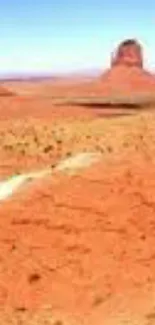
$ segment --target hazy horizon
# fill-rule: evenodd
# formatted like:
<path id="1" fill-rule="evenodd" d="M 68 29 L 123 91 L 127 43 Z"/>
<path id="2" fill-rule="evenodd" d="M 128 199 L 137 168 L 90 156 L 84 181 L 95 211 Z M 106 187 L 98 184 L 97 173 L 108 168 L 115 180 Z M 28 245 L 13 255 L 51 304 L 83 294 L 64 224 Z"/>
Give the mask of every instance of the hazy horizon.
<path id="1" fill-rule="evenodd" d="M 110 54 L 116 47 L 119 42 L 127 38 L 137 38 L 144 46 L 144 54 L 145 66 L 150 70 L 155 70 L 155 59 L 154 34 L 152 26 L 154 21 L 155 4 L 151 2 L 143 3 L 138 0 L 137 2 L 133 1 L 123 3 L 120 1 L 115 2 L 113 1 L 104 3 L 100 0 L 80 1 L 77 3 L 70 0 L 53 1 L 47 0 L 43 2 L 41 0 L 35 1 L 15 0 L 11 3 L 9 0 L 1 1 L 1 9 L 0 14 L 1 28 L 0 75 L 39 74 L 71 73 L 78 70 L 105 69 L 110 65 Z"/>

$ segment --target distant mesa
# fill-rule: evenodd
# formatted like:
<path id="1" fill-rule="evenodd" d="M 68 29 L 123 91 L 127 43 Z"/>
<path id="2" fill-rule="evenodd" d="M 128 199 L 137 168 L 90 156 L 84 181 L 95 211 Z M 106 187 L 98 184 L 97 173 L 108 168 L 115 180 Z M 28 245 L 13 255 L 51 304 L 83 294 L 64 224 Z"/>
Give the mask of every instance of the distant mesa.
<path id="1" fill-rule="evenodd" d="M 125 96 L 128 101 L 129 96 L 143 98 L 155 98 L 155 78 L 153 74 L 152 74 L 144 68 L 143 51 L 142 46 L 137 40 L 133 39 L 127 39 L 120 43 L 115 51 L 112 55 L 111 60 L 111 64 L 110 68 L 101 75 L 99 79 L 96 93 L 111 97 L 120 97 Z"/>
<path id="2" fill-rule="evenodd" d="M 61 91 L 61 96 L 65 98 L 71 98 L 69 101 L 75 105 L 79 103 L 85 105 L 90 103 L 93 98 L 93 105 L 100 103 L 116 103 L 124 101 L 126 103 L 135 101 L 137 104 L 137 101 L 155 101 L 155 78 L 153 74 L 152 74 L 144 68 L 145 63 L 143 57 L 143 48 L 141 44 L 138 40 L 132 38 L 123 40 L 118 46 L 114 52 L 111 57 L 111 64 L 109 68 L 94 79 L 87 82 L 84 81 L 70 85 L 68 84 L 62 84 Z M 52 89 L 52 95 L 55 96 L 60 94 L 60 87 L 53 84 Z"/>
<path id="3" fill-rule="evenodd" d="M 149 104 L 155 102 L 155 76 L 144 68 L 143 48 L 139 41 L 133 38 L 124 40 L 120 43 L 111 57 L 111 64 L 109 68 L 94 79 L 87 82 L 76 83 L 71 85 L 61 86 L 61 96 L 68 99 L 69 104 L 80 105 L 97 107 L 100 106 L 118 106 L 118 104 L 127 105 L 140 105 Z M 53 86 L 52 90 L 53 92 L 53 98 L 56 94 L 60 94 L 60 87 L 59 89 Z"/>
<path id="4" fill-rule="evenodd" d="M 143 61 L 142 48 L 138 41 L 134 39 L 128 39 L 124 41 L 118 46 L 118 48 L 115 53 L 113 56 L 112 54 L 111 67 L 123 65 L 123 66 L 134 67 L 143 68 Z"/>
<path id="5" fill-rule="evenodd" d="M 141 43 L 133 37 L 129 39 L 126 39 L 121 42 L 111 56 L 111 64 L 109 68 L 98 76 L 91 79 L 82 78 L 61 78 L 50 83 L 48 87 L 42 87 L 42 85 L 38 87 L 33 87 L 38 95 L 49 94 L 49 88 L 51 97 L 56 98 L 56 99 L 62 97 L 61 102 L 78 104 L 79 102 L 85 105 L 86 102 L 91 103 L 91 98 L 98 103 L 100 99 L 107 103 L 115 102 L 118 103 L 118 99 L 128 102 L 132 98 L 139 98 L 143 100 L 148 98 L 155 101 L 155 76 L 144 68 L 143 47 Z M 0 83 L 0 96 L 12 96 L 16 95 L 9 89 L 5 88 L 5 84 Z"/>

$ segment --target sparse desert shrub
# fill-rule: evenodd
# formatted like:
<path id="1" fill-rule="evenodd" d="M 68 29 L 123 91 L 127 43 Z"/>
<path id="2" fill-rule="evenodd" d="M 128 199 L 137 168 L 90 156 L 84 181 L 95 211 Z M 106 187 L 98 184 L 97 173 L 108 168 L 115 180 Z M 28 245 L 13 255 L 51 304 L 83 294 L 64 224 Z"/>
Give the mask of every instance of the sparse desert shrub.
<path id="1" fill-rule="evenodd" d="M 69 151 L 66 153 L 66 157 L 71 157 L 72 153 L 73 152 Z"/>
<path id="2" fill-rule="evenodd" d="M 88 139 L 88 140 L 92 138 L 92 136 L 90 135 L 86 135 L 86 139 Z"/>
<path id="3" fill-rule="evenodd" d="M 57 320 L 53 322 L 53 325 L 63 325 L 63 322 L 61 320 Z"/>
<path id="4" fill-rule="evenodd" d="M 107 150 L 109 153 L 113 152 L 113 150 L 111 146 L 107 146 Z"/>
<path id="5" fill-rule="evenodd" d="M 49 145 L 43 148 L 45 149 L 44 150 L 43 149 L 44 153 L 48 153 L 53 150 L 53 146 L 51 145 Z"/>
<path id="6" fill-rule="evenodd" d="M 124 142 L 123 145 L 125 148 L 129 147 L 129 143 L 128 142 Z"/>
<path id="7" fill-rule="evenodd" d="M 9 151 L 11 151 L 13 149 L 13 145 L 11 144 L 8 144 L 4 145 L 4 148 Z"/>
<path id="8" fill-rule="evenodd" d="M 93 302 L 93 306 L 96 307 L 102 304 L 104 299 L 103 298 L 102 296 L 96 296 L 95 298 L 94 296 Z"/>
<path id="9" fill-rule="evenodd" d="M 39 281 L 41 278 L 40 274 L 36 273 L 32 273 L 34 274 L 30 274 L 28 278 L 29 283 L 32 284 Z"/>
<path id="10" fill-rule="evenodd" d="M 57 139 L 56 141 L 58 145 L 61 145 L 62 143 L 62 139 Z"/>
<path id="11" fill-rule="evenodd" d="M 23 156 L 24 155 L 26 154 L 26 150 L 23 148 L 21 148 L 20 152 Z"/>
<path id="12" fill-rule="evenodd" d="M 37 136 L 38 135 L 34 135 L 34 141 L 38 146 L 39 144 L 39 140 Z"/>

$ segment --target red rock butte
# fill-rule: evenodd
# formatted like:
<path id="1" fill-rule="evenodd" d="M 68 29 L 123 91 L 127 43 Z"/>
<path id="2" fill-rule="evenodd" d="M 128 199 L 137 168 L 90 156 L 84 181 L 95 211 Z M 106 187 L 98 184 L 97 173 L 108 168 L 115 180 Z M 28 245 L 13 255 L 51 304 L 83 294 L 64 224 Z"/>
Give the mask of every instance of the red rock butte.
<path id="1" fill-rule="evenodd" d="M 133 39 L 128 39 L 130 40 L 123 41 L 119 46 L 115 54 L 112 58 L 111 66 L 113 67 L 115 66 L 122 65 L 132 67 L 136 67 L 143 68 L 143 58 L 141 45 L 137 41 Z"/>
<path id="2" fill-rule="evenodd" d="M 121 42 L 118 46 L 116 50 L 112 55 L 111 60 L 111 64 L 110 68 L 103 72 L 99 77 L 92 81 L 88 82 L 83 82 L 75 84 L 69 87 L 68 85 L 61 88 L 61 92 L 61 94 L 65 96 L 82 97 L 87 97 L 88 101 L 91 97 L 95 98 L 97 103 L 98 98 L 102 97 L 109 102 L 108 103 L 116 98 L 124 98 L 128 104 L 129 97 L 142 99 L 142 98 L 151 99 L 151 101 L 154 97 L 155 91 L 155 76 L 148 71 L 144 67 L 143 52 L 143 48 L 141 44 L 137 40 L 133 39 L 128 39 Z M 58 87 L 53 87 L 53 95 L 57 94 L 60 90 Z"/>
<path id="3" fill-rule="evenodd" d="M 140 95 L 148 94 L 153 95 L 155 91 L 155 76 L 143 68 L 144 64 L 143 59 L 143 52 L 142 47 L 139 42 L 133 39 L 129 39 L 122 42 L 121 43 L 116 50 L 116 52 L 112 56 L 110 69 L 105 72 L 101 75 L 100 82 L 100 92 L 102 88 L 102 94 L 108 95 L 115 94 L 120 96 L 125 94 Z"/>

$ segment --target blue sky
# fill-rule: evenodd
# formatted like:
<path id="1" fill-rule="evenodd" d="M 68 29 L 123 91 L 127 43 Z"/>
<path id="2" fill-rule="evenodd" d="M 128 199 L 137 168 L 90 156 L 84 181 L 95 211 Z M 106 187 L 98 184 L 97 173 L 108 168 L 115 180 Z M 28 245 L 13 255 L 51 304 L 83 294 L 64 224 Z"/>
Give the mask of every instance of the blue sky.
<path id="1" fill-rule="evenodd" d="M 155 70 L 155 4 L 151 1 L 143 2 L 139 0 L 122 1 L 88 0 L 56 0 L 0 0 L 0 73 L 33 72 L 37 73 L 52 72 L 65 72 L 69 71 L 101 67 L 105 68 L 109 65 L 110 53 L 122 39 L 130 37 L 135 37 L 145 44 L 144 51 L 145 49 L 146 66 Z"/>

